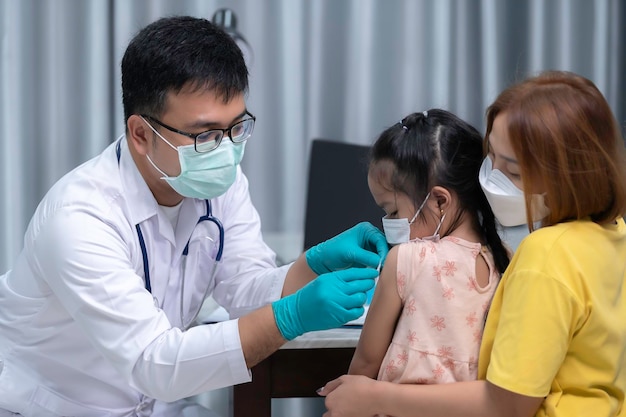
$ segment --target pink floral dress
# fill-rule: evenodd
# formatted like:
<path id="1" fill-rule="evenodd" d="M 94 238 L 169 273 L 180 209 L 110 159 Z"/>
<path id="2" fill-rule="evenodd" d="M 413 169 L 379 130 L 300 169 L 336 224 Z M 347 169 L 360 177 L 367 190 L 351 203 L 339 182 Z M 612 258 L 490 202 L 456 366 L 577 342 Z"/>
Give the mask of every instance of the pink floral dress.
<path id="1" fill-rule="evenodd" d="M 399 246 L 397 273 L 397 287 L 403 306 L 392 340 L 379 370 L 378 379 L 398 383 L 436 384 L 476 379 L 478 354 L 486 315 L 500 276 L 495 268 L 491 253 L 479 244 L 448 236 L 438 241 L 413 241 Z M 482 255 L 489 266 L 490 273 L 488 285 L 480 288 L 475 280 L 476 257 Z"/>

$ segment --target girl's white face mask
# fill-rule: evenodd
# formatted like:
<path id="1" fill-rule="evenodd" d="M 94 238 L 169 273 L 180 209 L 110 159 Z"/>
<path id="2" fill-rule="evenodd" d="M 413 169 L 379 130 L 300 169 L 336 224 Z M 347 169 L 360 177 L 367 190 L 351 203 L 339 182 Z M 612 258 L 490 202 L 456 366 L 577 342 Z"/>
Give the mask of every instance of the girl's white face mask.
<path id="1" fill-rule="evenodd" d="M 411 220 L 410 221 L 406 218 L 389 218 L 385 215 L 382 219 L 383 229 L 387 242 L 391 245 L 393 245 L 410 242 L 410 227 L 422 210 L 431 194 L 429 192 L 426 197 Z M 442 216 L 438 225 L 433 235 L 428 237 L 423 238 L 423 240 L 438 240 L 439 238 L 438 232 L 446 215 Z"/>
<path id="2" fill-rule="evenodd" d="M 493 211 L 495 216 L 501 225 L 506 227 L 522 225 L 527 223 L 524 193 L 503 173 L 500 170 L 492 168 L 492 162 L 490 157 L 486 157 L 481 166 L 479 173 L 479 181 L 482 189 Z M 533 222 L 539 221 L 544 218 L 549 214 L 549 210 L 545 203 L 545 195 L 541 194 L 532 194 L 532 199 L 531 204 L 533 216 Z"/>
<path id="3" fill-rule="evenodd" d="M 385 215 L 382 219 L 382 223 L 385 236 L 388 243 L 392 245 L 409 242 L 410 238 L 410 226 L 420 213 L 421 207 L 410 221 L 406 218 L 389 218 Z"/>

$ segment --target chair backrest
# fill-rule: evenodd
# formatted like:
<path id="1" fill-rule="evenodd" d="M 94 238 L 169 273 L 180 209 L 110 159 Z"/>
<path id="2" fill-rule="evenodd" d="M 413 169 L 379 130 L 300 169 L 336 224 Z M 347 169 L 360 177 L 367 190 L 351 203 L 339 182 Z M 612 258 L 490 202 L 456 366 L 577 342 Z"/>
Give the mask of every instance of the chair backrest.
<path id="1" fill-rule="evenodd" d="M 313 139 L 310 153 L 304 236 L 304 249 L 307 249 L 349 228 L 362 221 L 369 221 L 377 227 L 382 229 L 382 223 L 381 219 L 384 214 L 383 210 L 377 206 L 369 190 L 367 183 L 367 169 L 368 155 L 370 147 L 366 145 L 334 141 L 322 139 Z"/>

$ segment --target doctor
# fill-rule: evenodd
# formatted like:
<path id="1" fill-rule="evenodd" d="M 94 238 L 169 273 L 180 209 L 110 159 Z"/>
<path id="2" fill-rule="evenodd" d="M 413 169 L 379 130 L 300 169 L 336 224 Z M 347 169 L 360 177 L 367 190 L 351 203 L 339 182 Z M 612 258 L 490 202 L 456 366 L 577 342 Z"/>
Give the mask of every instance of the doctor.
<path id="1" fill-rule="evenodd" d="M 0 416 L 211 416 L 215 414 L 183 399 L 213 389 L 251 381 L 249 369 L 291 339 L 305 332 L 336 327 L 361 315 L 366 291 L 372 288 L 377 273 L 375 268 L 388 252 L 384 235 L 365 222 L 307 251 L 294 263 L 277 269 L 273 253 L 262 240 L 259 217 L 249 198 L 248 182 L 239 165 L 256 120 L 244 101 L 249 79 L 242 54 L 230 37 L 206 20 L 186 17 L 160 19 L 141 30 L 129 44 L 122 61 L 122 86 L 126 132 L 98 156 L 67 174 L 52 187 L 35 212 L 24 238 L 24 248 L 12 269 L 0 278 Z M 190 327 L 205 297 L 210 294 L 231 313 L 232 321 Z"/>

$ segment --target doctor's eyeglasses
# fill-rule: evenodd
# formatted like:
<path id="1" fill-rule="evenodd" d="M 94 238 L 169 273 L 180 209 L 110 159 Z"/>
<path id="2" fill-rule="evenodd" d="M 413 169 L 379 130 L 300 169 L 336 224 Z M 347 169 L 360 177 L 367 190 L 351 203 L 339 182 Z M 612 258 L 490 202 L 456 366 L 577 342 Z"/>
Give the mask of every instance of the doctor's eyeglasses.
<path id="1" fill-rule="evenodd" d="M 196 152 L 202 153 L 209 152 L 219 147 L 226 134 L 233 143 L 241 143 L 247 140 L 253 133 L 256 117 L 246 110 L 246 118 L 236 123 L 225 129 L 212 129 L 196 134 L 182 131 L 165 124 L 157 119 L 148 115 L 142 114 L 141 116 L 172 132 L 186 136 L 193 139 Z"/>

